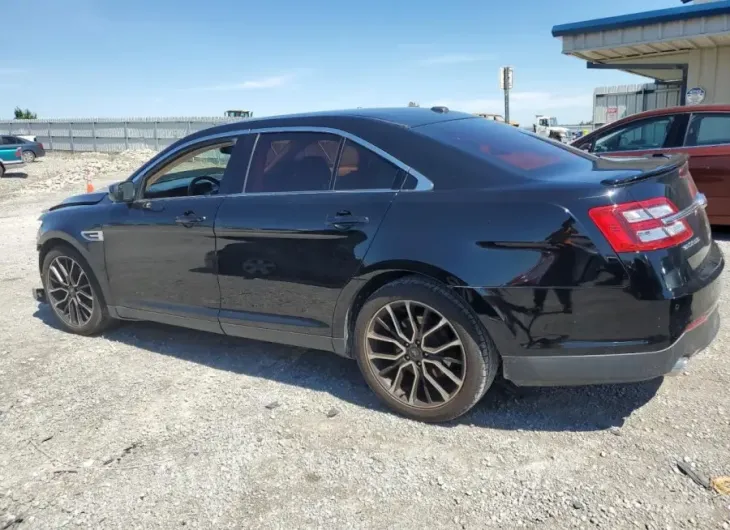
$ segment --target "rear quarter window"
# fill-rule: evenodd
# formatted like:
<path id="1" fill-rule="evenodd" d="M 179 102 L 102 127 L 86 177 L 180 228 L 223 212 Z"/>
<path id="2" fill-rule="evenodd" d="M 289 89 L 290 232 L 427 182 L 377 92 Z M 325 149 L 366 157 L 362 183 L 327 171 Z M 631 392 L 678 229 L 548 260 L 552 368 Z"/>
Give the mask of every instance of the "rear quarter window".
<path id="1" fill-rule="evenodd" d="M 527 178 L 548 179 L 559 174 L 593 170 L 596 157 L 573 147 L 540 137 L 507 124 L 478 118 L 470 118 L 436 123 L 417 128 L 416 131 L 473 157 L 477 157 L 507 173 Z"/>

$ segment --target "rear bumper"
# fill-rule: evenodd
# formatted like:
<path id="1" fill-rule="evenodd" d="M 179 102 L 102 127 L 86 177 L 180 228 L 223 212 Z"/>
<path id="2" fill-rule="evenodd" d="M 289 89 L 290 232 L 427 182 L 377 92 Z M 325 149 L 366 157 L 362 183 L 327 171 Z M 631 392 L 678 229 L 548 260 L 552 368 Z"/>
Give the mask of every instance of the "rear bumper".
<path id="1" fill-rule="evenodd" d="M 720 325 L 719 309 L 715 306 L 702 324 L 685 333 L 669 347 L 659 351 L 632 353 L 548 356 L 524 356 L 504 357 L 504 377 L 520 386 L 573 386 L 595 384 L 624 383 L 644 381 L 670 374 L 683 368 L 687 360 L 708 346 L 716 336 Z"/>

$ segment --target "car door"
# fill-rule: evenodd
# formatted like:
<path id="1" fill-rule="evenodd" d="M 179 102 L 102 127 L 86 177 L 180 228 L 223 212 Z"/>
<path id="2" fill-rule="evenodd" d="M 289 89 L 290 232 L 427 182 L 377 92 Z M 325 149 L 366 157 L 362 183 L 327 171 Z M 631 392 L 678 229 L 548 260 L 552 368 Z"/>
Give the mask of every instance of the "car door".
<path id="1" fill-rule="evenodd" d="M 637 119 L 605 131 L 593 138 L 588 145 L 581 143 L 581 148 L 586 148 L 595 154 L 606 157 L 659 156 L 674 148 L 681 147 L 688 117 L 684 112 L 679 114 L 663 115 Z"/>
<path id="2" fill-rule="evenodd" d="M 333 313 L 340 292 L 356 273 L 396 193 L 405 174 L 387 155 L 361 141 L 318 131 L 285 131 L 278 132 L 259 131 L 243 194 L 226 198 L 219 210 L 215 228 L 217 239 L 217 262 L 221 292 L 220 325 L 227 334 L 319 348 L 330 349 Z"/>
<path id="3" fill-rule="evenodd" d="M 707 212 L 712 224 L 730 225 L 730 112 L 700 112 L 692 114 L 684 141 L 683 151 L 690 155 L 690 171 L 699 190 L 707 196 L 708 202 Z"/>
<path id="4" fill-rule="evenodd" d="M 220 331 L 218 320 L 220 293 L 214 268 L 209 261 L 215 252 L 214 222 L 227 185 L 243 175 L 237 173 L 235 137 L 219 138 L 203 139 L 169 155 L 135 179 L 136 197 L 132 203 L 114 203 L 103 231 L 107 272 L 114 304 L 121 317 L 142 318 L 211 331 Z"/>

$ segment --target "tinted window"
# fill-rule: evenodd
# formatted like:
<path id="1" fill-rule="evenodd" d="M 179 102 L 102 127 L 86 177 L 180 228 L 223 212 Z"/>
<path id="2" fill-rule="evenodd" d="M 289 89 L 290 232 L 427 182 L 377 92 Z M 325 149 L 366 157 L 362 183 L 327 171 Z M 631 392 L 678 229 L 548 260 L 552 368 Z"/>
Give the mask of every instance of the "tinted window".
<path id="1" fill-rule="evenodd" d="M 675 116 L 662 116 L 632 123 L 613 130 L 598 138 L 595 142 L 593 152 L 600 153 L 619 151 L 624 151 L 658 149 L 664 146 Z"/>
<path id="2" fill-rule="evenodd" d="M 687 146 L 702 146 L 724 144 L 730 144 L 730 114 L 694 114 L 688 129 L 685 144 Z"/>
<path id="3" fill-rule="evenodd" d="M 380 189 L 392 189 L 395 184 L 400 169 L 380 156 L 356 143 L 346 140 L 338 167 L 335 183 L 335 190 L 357 190 Z"/>
<path id="4" fill-rule="evenodd" d="M 333 171 L 341 139 L 334 135 L 315 133 L 295 133 L 281 133 L 261 134 L 252 158 L 245 189 L 246 193 L 310 191 L 323 191 L 329 189 Z"/>
<path id="5" fill-rule="evenodd" d="M 3 144 L 8 145 L 12 145 L 20 143 L 16 138 L 7 136 L 5 136 L 1 139 L 3 139 Z"/>
<path id="6" fill-rule="evenodd" d="M 464 152 L 483 159 L 508 172 L 531 177 L 546 177 L 559 172 L 577 170 L 592 170 L 594 157 L 579 150 L 554 141 L 542 138 L 509 125 L 479 118 L 457 120 L 435 123 L 415 130 L 435 139 L 455 147 Z"/>
<path id="7" fill-rule="evenodd" d="M 201 148 L 186 153 L 178 157 L 153 174 L 145 181 L 144 192 L 144 198 L 159 198 L 213 194 L 217 193 L 222 178 L 229 161 L 234 143 L 232 140 L 227 142 Z M 191 191 L 190 184 L 198 177 L 206 177 L 198 180 Z"/>

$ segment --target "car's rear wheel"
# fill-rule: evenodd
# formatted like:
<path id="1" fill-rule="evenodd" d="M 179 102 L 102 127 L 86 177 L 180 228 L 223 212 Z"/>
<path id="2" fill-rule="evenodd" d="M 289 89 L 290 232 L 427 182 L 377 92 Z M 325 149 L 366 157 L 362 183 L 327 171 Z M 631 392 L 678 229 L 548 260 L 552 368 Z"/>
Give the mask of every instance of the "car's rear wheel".
<path id="1" fill-rule="evenodd" d="M 3 178 L 5 173 L 5 168 L 3 164 L 0 164 L 0 178 Z"/>
<path id="2" fill-rule="evenodd" d="M 47 300 L 55 317 L 65 330 L 82 335 L 94 335 L 106 329 L 112 321 L 97 281 L 92 271 L 81 255 L 70 247 L 63 246 L 52 249 L 45 255 L 42 267 L 42 278 Z"/>
<path id="3" fill-rule="evenodd" d="M 366 302 L 358 315 L 355 332 L 355 356 L 369 386 L 389 407 L 410 418 L 431 422 L 447 421 L 463 415 L 479 401 L 493 381 L 497 373 L 499 357 L 486 331 L 466 302 L 448 287 L 438 283 L 415 277 L 409 277 L 386 285 L 374 293 Z"/>
<path id="4" fill-rule="evenodd" d="M 25 163 L 32 163 L 36 158 L 35 152 L 28 150 L 22 152 L 22 158 Z"/>

